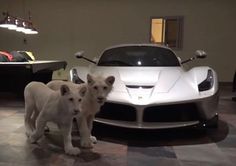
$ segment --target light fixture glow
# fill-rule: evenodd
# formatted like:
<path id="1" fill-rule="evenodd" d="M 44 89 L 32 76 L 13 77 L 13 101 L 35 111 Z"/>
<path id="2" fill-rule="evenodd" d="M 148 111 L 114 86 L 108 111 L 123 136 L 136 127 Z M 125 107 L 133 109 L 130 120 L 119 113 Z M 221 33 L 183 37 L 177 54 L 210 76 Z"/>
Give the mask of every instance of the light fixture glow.
<path id="1" fill-rule="evenodd" d="M 5 28 L 12 30 L 14 30 L 18 27 L 15 25 L 15 21 L 14 18 L 10 17 L 12 16 L 7 15 L 4 20 L 0 22 L 0 27 Z"/>
<path id="2" fill-rule="evenodd" d="M 29 16 L 29 20 L 25 20 L 20 18 L 14 17 L 9 15 L 8 12 L 7 13 L 3 13 L 3 15 L 6 17 L 1 21 L 0 22 L 0 27 L 2 28 L 6 28 L 10 30 L 14 30 L 18 32 L 21 32 L 25 34 L 38 34 L 38 31 L 34 28 L 32 23 L 30 19 L 31 19 L 30 14 Z"/>

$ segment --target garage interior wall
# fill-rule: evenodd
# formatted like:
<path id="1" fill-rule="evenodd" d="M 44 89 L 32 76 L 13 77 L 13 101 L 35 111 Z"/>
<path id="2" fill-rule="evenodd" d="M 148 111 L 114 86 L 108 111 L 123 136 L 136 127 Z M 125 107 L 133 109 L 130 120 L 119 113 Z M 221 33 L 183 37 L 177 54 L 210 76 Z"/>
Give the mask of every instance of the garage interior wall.
<path id="1" fill-rule="evenodd" d="M 107 47 L 118 44 L 127 43 L 148 43 L 150 36 L 150 18 L 156 16 L 184 16 L 183 48 L 175 51 L 182 60 L 192 56 L 197 49 L 204 49 L 208 54 L 208 58 L 188 63 L 189 67 L 197 65 L 208 65 L 216 70 L 221 82 L 232 82 L 233 76 L 236 69 L 236 55 L 235 51 L 236 39 L 236 0 L 118 0 L 36 0 L 0 0 L 0 12 L 8 11 L 12 15 L 24 18 L 28 18 L 28 11 L 31 12 L 33 24 L 39 31 L 39 35 L 24 35 L 15 31 L 11 31 L 0 28 L 0 50 L 32 50 L 38 60 L 64 60 L 68 62 L 67 70 L 61 70 L 54 73 L 53 78 L 58 79 L 67 79 L 69 69 L 74 66 L 81 65 L 88 65 L 88 62 L 76 59 L 73 54 L 80 50 L 84 50 L 87 57 L 92 58 L 99 55 L 102 50 Z M 1 21 L 4 17 L 0 15 Z"/>

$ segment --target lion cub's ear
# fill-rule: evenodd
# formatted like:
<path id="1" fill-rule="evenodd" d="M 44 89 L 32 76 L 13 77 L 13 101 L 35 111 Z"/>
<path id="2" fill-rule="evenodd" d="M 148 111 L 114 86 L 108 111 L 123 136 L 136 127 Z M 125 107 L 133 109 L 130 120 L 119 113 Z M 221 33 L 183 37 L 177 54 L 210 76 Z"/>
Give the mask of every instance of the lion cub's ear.
<path id="1" fill-rule="evenodd" d="M 87 89 L 87 87 L 86 86 L 82 86 L 79 90 L 79 93 L 81 97 L 84 97 L 86 93 Z"/>
<path id="2" fill-rule="evenodd" d="M 115 80 L 115 77 L 114 76 L 110 76 L 106 78 L 105 82 L 109 85 L 111 86 L 111 84 L 112 86 Z"/>
<path id="3" fill-rule="evenodd" d="M 70 93 L 70 90 L 68 86 L 66 85 L 62 85 L 60 89 L 61 95 L 63 96 Z"/>

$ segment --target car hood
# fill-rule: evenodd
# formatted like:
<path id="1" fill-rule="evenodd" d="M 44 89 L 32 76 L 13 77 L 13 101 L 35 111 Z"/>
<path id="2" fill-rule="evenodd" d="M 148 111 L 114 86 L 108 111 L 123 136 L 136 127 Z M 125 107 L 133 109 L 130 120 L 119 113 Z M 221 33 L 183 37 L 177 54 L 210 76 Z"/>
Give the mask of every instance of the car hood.
<path id="1" fill-rule="evenodd" d="M 130 91 L 136 89 L 152 89 L 157 86 L 156 92 L 168 92 L 174 85 L 181 75 L 181 70 L 178 70 L 178 68 L 173 69 L 169 68 L 153 68 L 148 67 L 144 68 L 136 67 L 129 68 L 123 67 L 114 67 L 109 69 L 109 71 L 104 67 L 100 68 L 99 67 L 99 71 L 106 74 L 107 75 L 112 75 L 116 78 L 113 90 L 116 91 L 125 92 Z M 102 71 L 105 70 L 106 72 Z"/>
<path id="2" fill-rule="evenodd" d="M 192 86 L 194 79 L 185 79 L 186 72 L 180 67 L 121 67 L 96 67 L 93 72 L 105 74 L 106 76 L 111 75 L 115 76 L 116 79 L 114 84 L 113 89 L 109 96 L 109 100 L 121 100 L 125 99 L 133 103 L 139 101 L 151 102 L 156 100 L 157 94 L 161 98 L 166 101 L 174 96 L 182 95 L 186 94 L 186 96 L 193 93 L 197 93 L 196 87 Z M 161 99 L 158 100 L 161 101 Z"/>
<path id="3" fill-rule="evenodd" d="M 87 69 L 79 67 L 77 69 L 79 76 L 82 80 L 86 80 L 87 73 L 101 74 L 105 76 L 111 75 L 115 76 L 115 81 L 111 92 L 108 97 L 109 102 L 123 103 L 135 105 L 143 105 L 172 103 L 176 103 L 198 99 L 199 95 L 196 79 L 192 73 L 184 71 L 181 67 L 104 67 L 96 66 L 91 68 Z"/>

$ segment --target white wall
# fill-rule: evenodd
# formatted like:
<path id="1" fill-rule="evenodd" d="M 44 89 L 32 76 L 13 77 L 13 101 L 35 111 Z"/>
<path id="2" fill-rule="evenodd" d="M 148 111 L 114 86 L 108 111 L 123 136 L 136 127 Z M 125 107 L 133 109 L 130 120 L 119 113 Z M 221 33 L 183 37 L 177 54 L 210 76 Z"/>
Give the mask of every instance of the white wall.
<path id="1" fill-rule="evenodd" d="M 32 36 L 25 36 L 16 32 L 0 29 L 0 50 L 23 50 L 28 49 L 34 52 L 37 59 L 53 59 L 66 60 L 68 64 L 66 71 L 55 72 L 54 78 L 67 78 L 68 71 L 72 66 L 81 65 L 86 65 L 89 63 L 79 61 L 72 55 L 79 50 L 85 50 L 88 57 L 93 57 L 98 55 L 105 48 L 114 44 L 127 43 L 144 43 L 149 42 L 150 30 L 150 17 L 155 16 L 184 16 L 184 30 L 183 49 L 175 52 L 183 59 L 191 56 L 196 49 L 203 49 L 208 52 L 208 58 L 197 62 L 192 62 L 189 66 L 198 65 L 208 65 L 214 68 L 218 73 L 220 81 L 232 82 L 234 72 L 236 69 L 236 56 L 235 52 L 236 26 L 236 0 L 118 0 L 36 0 L 0 0 L 0 12 L 7 11 L 16 16 L 27 18 L 27 12 L 31 10 L 34 25 L 38 28 L 40 34 Z M 25 37 L 27 40 L 27 44 L 22 43 Z"/>

